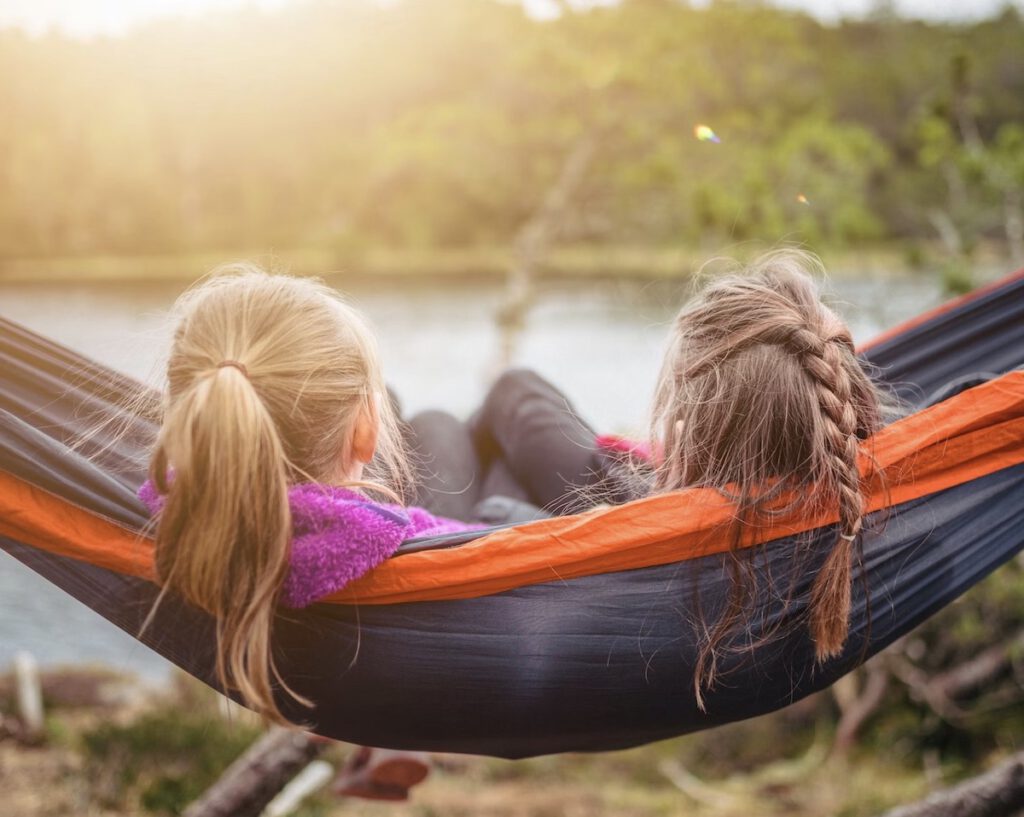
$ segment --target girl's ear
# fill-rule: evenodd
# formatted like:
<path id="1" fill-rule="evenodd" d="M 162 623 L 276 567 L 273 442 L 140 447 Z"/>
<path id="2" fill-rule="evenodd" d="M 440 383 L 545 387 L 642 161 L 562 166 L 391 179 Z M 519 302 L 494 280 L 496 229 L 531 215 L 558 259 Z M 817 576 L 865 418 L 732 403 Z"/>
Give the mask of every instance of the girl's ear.
<path id="1" fill-rule="evenodd" d="M 353 432 L 351 447 L 352 457 L 355 461 L 367 465 L 373 458 L 377 445 L 380 427 L 380 415 L 374 398 L 365 409 L 359 413 Z"/>

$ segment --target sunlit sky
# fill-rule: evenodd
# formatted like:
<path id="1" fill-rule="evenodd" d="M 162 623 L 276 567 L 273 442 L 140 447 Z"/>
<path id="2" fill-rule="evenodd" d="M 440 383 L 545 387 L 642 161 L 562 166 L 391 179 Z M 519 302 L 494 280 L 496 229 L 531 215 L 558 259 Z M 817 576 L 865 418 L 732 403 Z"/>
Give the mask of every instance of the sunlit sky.
<path id="1" fill-rule="evenodd" d="M 53 28 L 82 37 L 122 33 L 141 23 L 169 16 L 196 16 L 207 10 L 230 9 L 245 5 L 266 8 L 280 7 L 299 0 L 0 0 L 0 27 L 16 26 L 37 34 Z M 987 16 L 1007 5 L 1013 5 L 1024 10 L 1024 0 L 893 0 L 892 5 L 900 14 L 931 19 L 970 19 Z M 861 16 L 877 6 L 880 0 L 773 0 L 775 5 L 808 10 L 824 20 L 833 21 L 844 16 Z M 558 6 L 553 0 L 521 0 L 532 15 L 542 18 L 550 16 Z M 584 5 L 615 0 L 574 0 L 575 5 Z M 706 0 L 694 0 L 694 5 L 701 5 Z M 396 0 L 377 0 L 385 4 Z"/>

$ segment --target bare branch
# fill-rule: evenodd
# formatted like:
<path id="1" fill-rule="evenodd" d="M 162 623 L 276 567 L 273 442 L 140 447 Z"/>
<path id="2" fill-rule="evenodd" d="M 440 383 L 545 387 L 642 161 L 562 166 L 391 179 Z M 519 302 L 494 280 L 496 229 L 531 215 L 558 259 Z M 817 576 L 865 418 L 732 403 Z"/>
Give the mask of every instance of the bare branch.
<path id="1" fill-rule="evenodd" d="M 890 671 L 883 660 L 875 660 L 865 666 L 866 678 L 858 694 L 851 698 L 845 700 L 836 695 L 842 713 L 836 732 L 833 745 L 833 752 L 837 754 L 845 754 L 853 744 L 861 727 L 881 704 L 889 685 Z"/>
<path id="2" fill-rule="evenodd" d="M 987 683 L 1009 664 L 1011 653 L 1024 646 L 1024 630 L 1006 641 L 988 648 L 968 661 L 933 677 L 929 683 L 948 698 L 956 698 Z"/>
<path id="3" fill-rule="evenodd" d="M 912 697 L 927 704 L 935 713 L 945 720 L 953 722 L 966 716 L 966 711 L 945 695 L 942 689 L 931 686 L 929 675 L 903 656 L 898 655 L 890 657 L 889 664 L 893 674 L 908 687 Z"/>
<path id="4" fill-rule="evenodd" d="M 963 241 L 959 230 L 950 215 L 946 211 L 934 208 L 928 211 L 928 217 L 939 236 L 948 253 L 955 256 L 961 255 L 963 248 Z"/>
<path id="5" fill-rule="evenodd" d="M 989 682 L 1009 665 L 1013 652 L 1024 646 L 1024 631 L 1020 631 L 1008 640 L 988 648 L 966 662 L 932 677 L 901 654 L 887 654 L 889 664 L 894 675 L 908 687 L 913 697 L 928 704 L 934 712 L 947 721 L 954 722 L 967 717 L 969 712 L 956 703 L 957 699 Z"/>
<path id="6" fill-rule="evenodd" d="M 715 808 L 733 808 L 742 803 L 740 799 L 716 786 L 707 783 L 691 773 L 678 762 L 666 760 L 659 764 L 659 771 L 677 788 L 697 803 Z"/>
<path id="7" fill-rule="evenodd" d="M 597 150 L 598 140 L 594 133 L 587 132 L 576 141 L 564 160 L 558 176 L 547 192 L 542 203 L 530 218 L 520 229 L 514 241 L 513 261 L 508 275 L 505 299 L 498 312 L 497 319 L 503 336 L 500 366 L 504 368 L 512 362 L 515 344 L 533 299 L 533 278 L 537 266 L 543 258 L 563 224 L 566 211 L 585 177 Z"/>

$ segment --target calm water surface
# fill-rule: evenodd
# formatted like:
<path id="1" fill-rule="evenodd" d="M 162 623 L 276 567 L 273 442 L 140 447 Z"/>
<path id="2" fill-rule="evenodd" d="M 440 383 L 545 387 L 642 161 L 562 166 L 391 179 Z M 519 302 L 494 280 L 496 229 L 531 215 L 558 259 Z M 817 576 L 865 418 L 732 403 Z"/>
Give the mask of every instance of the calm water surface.
<path id="1" fill-rule="evenodd" d="M 559 385 L 594 427 L 621 432 L 641 430 L 647 401 L 652 389 L 667 327 L 686 290 L 681 284 L 630 282 L 565 283 L 544 288 L 531 312 L 514 363 L 534 368 Z M 474 409 L 499 366 L 500 337 L 493 316 L 502 299 L 502 289 L 495 284 L 383 285 L 333 280 L 369 315 L 378 333 L 387 378 L 399 394 L 407 414 L 429 407 L 441 407 L 464 417 Z M 138 379 L 153 380 L 168 340 L 168 309 L 183 287 L 169 284 L 0 285 L 0 313 Z M 103 662 L 156 681 L 168 677 L 168 663 L 7 556 L 0 553 L 0 670 L 18 650 L 29 650 L 44 664 Z M 935 278 L 916 277 L 880 278 L 839 278 L 829 285 L 858 342 L 942 301 Z"/>

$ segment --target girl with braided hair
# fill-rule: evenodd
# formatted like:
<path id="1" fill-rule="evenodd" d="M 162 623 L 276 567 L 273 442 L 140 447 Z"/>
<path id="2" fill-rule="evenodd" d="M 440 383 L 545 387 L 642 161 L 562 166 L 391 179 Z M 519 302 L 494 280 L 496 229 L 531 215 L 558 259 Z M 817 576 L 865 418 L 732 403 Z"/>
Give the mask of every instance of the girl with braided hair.
<path id="1" fill-rule="evenodd" d="M 522 489 L 520 496 L 554 513 L 577 513 L 597 503 L 617 503 L 645 495 L 695 487 L 713 488 L 731 498 L 736 508 L 731 550 L 726 556 L 730 590 L 724 607 L 713 614 L 701 609 L 697 586 L 699 649 L 695 677 L 697 700 L 714 683 L 719 657 L 755 614 L 764 590 L 756 588 L 755 549 L 739 547 L 753 532 L 772 521 L 838 511 L 840 525 L 828 554 L 794 553 L 794 559 L 807 558 L 807 569 L 817 571 L 807 605 L 808 624 L 819 661 L 839 654 L 848 636 L 853 562 L 858 558 L 865 503 L 858 463 L 865 442 L 881 424 L 881 397 L 856 355 L 848 327 L 821 301 L 813 276 L 822 274 L 820 261 L 806 253 L 784 249 L 764 255 L 743 271 L 712 279 L 675 317 L 651 412 L 651 445 L 629 444 L 615 438 L 596 437 L 556 388 L 529 371 L 511 371 L 498 380 L 472 424 L 483 463 L 497 458 Z"/>
<path id="2" fill-rule="evenodd" d="M 807 606 L 808 624 L 819 661 L 839 654 L 847 638 L 851 601 L 852 564 L 858 556 L 866 502 L 858 462 L 866 441 L 882 423 L 881 395 L 857 358 L 848 327 L 820 298 L 810 272 L 820 270 L 820 261 L 804 252 L 778 251 L 761 257 L 743 273 L 715 279 L 677 315 L 657 387 L 651 417 L 652 436 L 660 453 L 654 465 L 654 491 L 661 492 L 688 487 L 709 487 L 725 492 L 736 504 L 733 544 L 738 546 L 750 530 L 780 517 L 839 511 L 838 533 L 815 576 Z M 695 676 L 697 697 L 714 683 L 719 649 L 752 616 L 756 590 L 750 550 L 733 547 L 728 557 L 730 594 L 717 621 L 701 623 L 705 637 L 699 652 Z"/>

